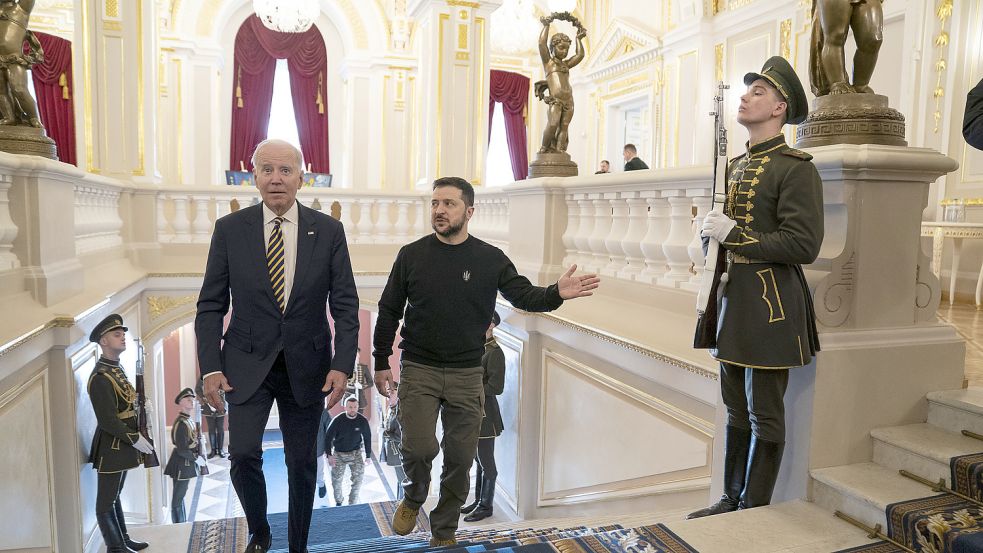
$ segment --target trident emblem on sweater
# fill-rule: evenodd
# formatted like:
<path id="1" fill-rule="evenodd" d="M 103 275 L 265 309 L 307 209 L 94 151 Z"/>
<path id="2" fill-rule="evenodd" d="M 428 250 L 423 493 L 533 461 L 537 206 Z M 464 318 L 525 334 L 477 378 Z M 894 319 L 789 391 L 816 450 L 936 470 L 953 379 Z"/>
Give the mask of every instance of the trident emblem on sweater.
<path id="1" fill-rule="evenodd" d="M 463 273 L 462 277 L 465 282 L 469 281 L 471 275 L 469 270 L 465 270 Z"/>

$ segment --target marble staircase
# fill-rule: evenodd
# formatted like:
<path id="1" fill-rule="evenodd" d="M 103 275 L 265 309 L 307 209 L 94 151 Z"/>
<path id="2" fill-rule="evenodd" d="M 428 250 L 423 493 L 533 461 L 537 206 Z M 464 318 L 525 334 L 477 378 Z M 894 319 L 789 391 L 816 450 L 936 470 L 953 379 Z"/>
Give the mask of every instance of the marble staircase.
<path id="1" fill-rule="evenodd" d="M 812 501 L 829 511 L 839 510 L 871 525 L 880 524 L 886 527 L 885 507 L 890 503 L 934 495 L 932 489 L 899 474 L 902 469 L 932 481 L 944 480 L 950 486 L 949 458 L 983 451 L 983 441 L 962 435 L 963 429 L 983 434 L 983 388 L 968 389 L 928 393 L 928 421 L 924 423 L 875 429 L 870 432 L 873 443 L 873 460 L 868 462 L 812 470 Z"/>

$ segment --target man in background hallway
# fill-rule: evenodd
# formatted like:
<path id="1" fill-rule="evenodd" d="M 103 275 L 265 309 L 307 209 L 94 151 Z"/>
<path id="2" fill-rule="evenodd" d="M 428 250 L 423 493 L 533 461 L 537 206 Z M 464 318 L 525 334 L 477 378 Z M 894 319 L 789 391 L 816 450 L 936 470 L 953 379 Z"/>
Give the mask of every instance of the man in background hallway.
<path id="1" fill-rule="evenodd" d="M 629 143 L 624 146 L 623 153 L 625 163 L 624 170 L 627 171 L 649 169 L 646 163 L 637 157 L 637 147 L 633 144 Z"/>

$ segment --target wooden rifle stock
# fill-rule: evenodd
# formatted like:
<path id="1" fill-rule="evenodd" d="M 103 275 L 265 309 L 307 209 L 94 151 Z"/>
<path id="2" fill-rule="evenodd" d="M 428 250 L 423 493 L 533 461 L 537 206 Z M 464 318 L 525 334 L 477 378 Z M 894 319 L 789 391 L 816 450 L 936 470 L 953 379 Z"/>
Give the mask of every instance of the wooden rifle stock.
<path id="1" fill-rule="evenodd" d="M 697 311 L 698 317 L 694 338 L 694 348 L 701 349 L 715 348 L 719 314 L 719 306 L 718 295 L 722 294 L 722 285 L 726 283 L 724 276 L 727 272 L 726 251 L 714 237 L 708 237 L 706 243 L 705 262 L 701 285 L 697 297 Z M 722 207 L 713 205 L 717 203 L 717 189 L 721 187 L 726 195 L 727 183 L 727 135 L 724 116 L 724 92 L 729 86 L 720 81 L 717 93 L 714 97 L 715 109 L 709 114 L 714 117 L 714 126 L 715 140 L 713 156 L 714 162 L 713 180 L 711 192 L 711 212 L 722 213 Z"/>
<path id="2" fill-rule="evenodd" d="M 202 476 L 210 474 L 207 464 L 207 460 L 204 454 L 204 449 L 201 422 L 196 420 L 195 425 L 198 439 L 197 440 L 198 457 L 205 463 L 199 467 L 199 472 Z M 199 418 L 200 416 L 200 409 L 199 411 Z"/>
<path id="3" fill-rule="evenodd" d="M 154 443 L 148 432 L 148 418 L 145 403 L 145 396 L 144 375 L 139 370 L 136 376 L 137 408 L 138 426 L 138 431 L 154 448 Z M 148 454 L 144 455 L 144 467 L 148 468 L 152 468 L 160 466 L 160 462 L 155 450 Z"/>

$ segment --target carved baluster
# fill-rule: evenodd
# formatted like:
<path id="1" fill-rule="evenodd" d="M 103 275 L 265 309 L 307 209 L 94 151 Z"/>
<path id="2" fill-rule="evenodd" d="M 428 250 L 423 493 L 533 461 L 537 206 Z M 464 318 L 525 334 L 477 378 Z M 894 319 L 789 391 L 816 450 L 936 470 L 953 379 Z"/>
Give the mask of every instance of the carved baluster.
<path id="1" fill-rule="evenodd" d="M 174 242 L 185 243 L 190 242 L 190 224 L 188 214 L 188 197 L 180 194 L 172 196 L 175 210 L 172 225 L 174 229 Z"/>
<path id="2" fill-rule="evenodd" d="M 578 232 L 574 239 L 577 251 L 576 256 L 576 262 L 580 266 L 581 270 L 586 271 L 590 263 L 591 257 L 589 239 L 593 231 L 596 217 L 595 216 L 593 203 L 588 194 L 577 194 L 577 202 L 579 206 L 580 218 L 580 223 L 578 227 Z"/>
<path id="3" fill-rule="evenodd" d="M 157 238 L 159 242 L 163 243 L 173 241 L 175 235 L 169 230 L 169 226 L 165 214 L 165 203 L 167 200 L 166 196 L 159 192 L 156 196 L 156 210 Z"/>
<path id="4" fill-rule="evenodd" d="M 610 261 L 600 269 L 602 273 L 609 276 L 615 276 L 627 266 L 627 260 L 622 243 L 627 232 L 629 220 L 629 208 L 626 196 L 618 194 L 611 194 L 611 212 L 612 222 L 604 244 Z"/>
<path id="5" fill-rule="evenodd" d="M 692 240 L 692 202 L 690 198 L 685 197 L 685 192 L 681 190 L 664 191 L 670 205 L 670 224 L 669 235 L 663 246 L 663 250 L 666 256 L 669 270 L 664 276 L 657 281 L 660 286 L 678 287 L 681 282 L 689 281 L 692 262 L 689 257 L 689 245 Z"/>
<path id="6" fill-rule="evenodd" d="M 391 198 L 380 198 L 377 202 L 378 207 L 377 214 L 377 219 L 374 231 L 376 237 L 375 242 L 388 243 L 393 243 L 393 226 L 391 218 L 391 210 L 394 200 Z"/>
<path id="7" fill-rule="evenodd" d="M 667 260 L 663 248 L 663 243 L 668 239 L 670 223 L 669 216 L 670 210 L 668 201 L 656 191 L 647 191 L 641 193 L 647 204 L 648 210 L 646 220 L 646 233 L 640 244 L 644 259 L 645 267 L 635 279 L 652 285 L 667 272 Z"/>
<path id="8" fill-rule="evenodd" d="M 635 280 L 641 273 L 645 265 L 644 256 L 641 243 L 646 234 L 647 226 L 648 206 L 646 200 L 638 197 L 639 193 L 631 193 L 631 197 L 627 198 L 628 210 L 628 227 L 621 244 L 627 259 L 627 265 L 617 274 L 618 278 L 629 280 Z"/>
<path id="9" fill-rule="evenodd" d="M 409 217 L 409 210 L 414 202 L 411 200 L 400 199 L 396 201 L 397 211 L 397 219 L 394 226 L 395 234 L 395 238 L 398 243 L 405 243 L 411 227 Z"/>
<path id="10" fill-rule="evenodd" d="M 600 273 L 610 260 L 604 242 L 610 230 L 612 224 L 611 203 L 610 197 L 614 194 L 591 194 L 594 211 L 594 226 L 588 240 L 589 252 L 591 256 L 588 262 L 589 272 Z"/>
<path id="11" fill-rule="evenodd" d="M 212 222 L 209 215 L 210 195 L 197 194 L 192 196 L 192 200 L 195 206 L 195 215 L 191 226 L 192 230 L 192 236 L 191 240 L 196 243 L 209 243 L 212 229 Z"/>
<path id="12" fill-rule="evenodd" d="M 566 227 L 562 238 L 562 242 L 566 252 L 562 263 L 563 267 L 567 267 L 576 262 L 577 256 L 576 245 L 574 239 L 578 232 L 581 223 L 580 216 L 580 206 L 572 193 L 565 198 L 567 208 Z"/>
<path id="13" fill-rule="evenodd" d="M 375 202 L 375 199 L 366 198 L 358 199 L 359 211 L 359 220 L 356 226 L 358 232 L 357 237 L 357 242 L 364 243 L 371 243 L 373 240 L 373 230 L 374 226 L 372 220 L 372 206 Z"/>
<path id="14" fill-rule="evenodd" d="M 690 277 L 689 281 L 680 284 L 681 288 L 693 291 L 698 291 L 702 284 L 703 276 L 705 269 L 705 257 L 703 253 L 702 240 L 700 233 L 704 219 L 710 208 L 711 199 L 708 195 L 701 197 L 694 197 L 692 201 L 697 210 L 696 215 L 693 220 L 692 233 L 692 239 L 688 247 L 690 260 L 693 262 L 694 274 Z M 708 194 L 709 190 L 702 193 Z"/>

